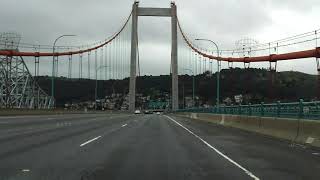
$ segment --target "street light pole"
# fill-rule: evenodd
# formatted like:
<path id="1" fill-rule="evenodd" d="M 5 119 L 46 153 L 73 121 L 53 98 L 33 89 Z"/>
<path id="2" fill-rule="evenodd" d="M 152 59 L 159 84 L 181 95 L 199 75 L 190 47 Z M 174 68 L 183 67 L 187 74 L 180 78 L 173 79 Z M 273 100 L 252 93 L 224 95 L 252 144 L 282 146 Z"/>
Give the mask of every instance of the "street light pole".
<path id="1" fill-rule="evenodd" d="M 195 99 L 194 101 L 195 97 L 195 76 L 194 72 L 190 69 L 183 69 L 186 70 L 190 71 L 193 75 L 193 81 L 192 85 L 193 83 L 192 93 L 193 93 L 192 97 L 193 105 L 192 105 L 194 108 L 195 104 Z"/>
<path id="2" fill-rule="evenodd" d="M 98 82 L 97 77 L 98 71 L 102 69 L 102 68 L 106 68 L 110 66 L 101 66 L 96 69 L 96 73 L 95 88 L 95 110 L 97 110 L 97 103 L 96 105 L 97 101 L 97 90 Z"/>
<path id="3" fill-rule="evenodd" d="M 51 85 L 51 96 L 53 102 L 54 96 L 54 85 L 55 69 L 55 47 L 58 40 L 64 37 L 68 37 L 75 36 L 77 35 L 63 35 L 59 36 L 59 37 L 55 39 L 53 46 L 53 55 L 52 66 L 52 70 Z"/>
<path id="4" fill-rule="evenodd" d="M 201 41 L 206 41 L 210 42 L 215 45 L 215 46 L 217 50 L 217 76 L 216 74 L 217 78 L 217 85 L 216 104 L 219 109 L 220 99 L 220 75 L 221 61 L 219 59 L 219 48 L 217 44 L 213 41 L 208 39 L 196 39 L 194 40 Z"/>

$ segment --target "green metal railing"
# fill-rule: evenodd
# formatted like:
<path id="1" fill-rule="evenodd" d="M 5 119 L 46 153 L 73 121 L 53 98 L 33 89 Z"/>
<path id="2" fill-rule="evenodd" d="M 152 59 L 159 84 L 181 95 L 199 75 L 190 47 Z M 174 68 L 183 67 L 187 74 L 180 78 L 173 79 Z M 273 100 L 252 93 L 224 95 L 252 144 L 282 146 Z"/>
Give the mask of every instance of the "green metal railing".
<path id="1" fill-rule="evenodd" d="M 280 103 L 280 102 L 269 104 L 263 104 L 265 103 L 251 105 L 251 104 L 247 105 L 229 106 L 225 106 L 205 108 L 201 108 L 181 109 L 176 112 L 186 112 L 209 113 L 219 114 L 242 115 L 250 116 L 273 117 L 292 118 L 305 119 L 320 120 L 320 101 L 306 102 L 300 100 L 299 102 L 285 103 Z"/>

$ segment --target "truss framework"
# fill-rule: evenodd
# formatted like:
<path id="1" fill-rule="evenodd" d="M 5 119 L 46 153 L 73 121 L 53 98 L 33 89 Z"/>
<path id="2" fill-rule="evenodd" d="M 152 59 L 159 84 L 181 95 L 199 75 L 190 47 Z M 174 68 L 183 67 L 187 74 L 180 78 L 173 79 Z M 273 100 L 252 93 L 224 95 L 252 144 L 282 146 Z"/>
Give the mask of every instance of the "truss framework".
<path id="1" fill-rule="evenodd" d="M 52 108 L 54 104 L 54 100 L 43 91 L 35 80 L 30 73 L 22 57 L 14 56 L 0 56 L 0 108 L 13 108 L 36 109 L 47 109 Z"/>

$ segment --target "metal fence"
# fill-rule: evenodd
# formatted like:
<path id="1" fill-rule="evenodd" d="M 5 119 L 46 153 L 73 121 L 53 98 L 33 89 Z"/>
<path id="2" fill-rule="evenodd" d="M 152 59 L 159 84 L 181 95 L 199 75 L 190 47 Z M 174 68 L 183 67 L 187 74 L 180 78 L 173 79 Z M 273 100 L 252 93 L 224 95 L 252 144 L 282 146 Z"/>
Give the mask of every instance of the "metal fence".
<path id="1" fill-rule="evenodd" d="M 300 100 L 299 102 L 285 103 L 280 102 L 269 104 L 263 104 L 265 103 L 251 105 L 251 104 L 247 105 L 229 106 L 225 106 L 205 108 L 199 108 L 181 109 L 177 112 L 186 112 L 209 113 L 219 114 L 242 115 L 250 116 L 273 117 L 292 118 L 305 119 L 320 120 L 320 101 L 306 102 Z"/>

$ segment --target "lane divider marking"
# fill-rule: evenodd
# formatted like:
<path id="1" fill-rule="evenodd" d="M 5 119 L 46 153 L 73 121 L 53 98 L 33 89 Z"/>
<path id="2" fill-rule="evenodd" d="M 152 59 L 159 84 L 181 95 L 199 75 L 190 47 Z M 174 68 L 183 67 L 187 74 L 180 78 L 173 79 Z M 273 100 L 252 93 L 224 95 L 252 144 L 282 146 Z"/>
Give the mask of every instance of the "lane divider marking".
<path id="1" fill-rule="evenodd" d="M 102 137 L 103 136 L 100 136 L 96 137 L 81 144 L 80 147 L 82 147 L 98 139 Z"/>
<path id="2" fill-rule="evenodd" d="M 194 136 L 201 141 L 210 148 L 212 149 L 221 156 L 236 166 L 242 170 L 248 175 L 255 180 L 261 180 L 251 172 L 230 158 L 226 155 L 221 152 L 206 141 L 204 140 L 199 136 L 192 132 L 192 131 L 185 127 L 181 124 L 172 118 L 166 115 L 165 115 L 166 117 L 181 127 Z"/>
<path id="3" fill-rule="evenodd" d="M 92 142 L 97 140 L 103 136 L 98 136 L 96 137 L 81 144 L 80 147 L 82 147 Z M 120 129 L 120 128 L 116 129 L 110 131 L 113 132 Z M 124 124 L 120 127 L 124 127 L 128 125 L 127 124 Z M 71 126 L 71 123 L 70 124 Z"/>

